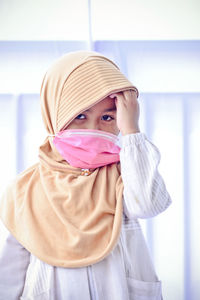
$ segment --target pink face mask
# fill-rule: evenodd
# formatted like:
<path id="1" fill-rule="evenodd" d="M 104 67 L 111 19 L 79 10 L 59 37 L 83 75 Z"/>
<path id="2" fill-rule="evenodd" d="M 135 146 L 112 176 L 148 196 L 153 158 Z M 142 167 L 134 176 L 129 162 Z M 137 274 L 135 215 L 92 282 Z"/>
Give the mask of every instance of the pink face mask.
<path id="1" fill-rule="evenodd" d="M 119 161 L 119 157 L 120 147 L 116 145 L 118 138 L 116 135 L 106 132 L 100 130 L 80 129 L 71 129 L 58 132 L 53 140 L 53 142 L 56 148 L 61 155 L 71 166 L 79 168 L 89 169 L 96 168 L 117 162 Z"/>

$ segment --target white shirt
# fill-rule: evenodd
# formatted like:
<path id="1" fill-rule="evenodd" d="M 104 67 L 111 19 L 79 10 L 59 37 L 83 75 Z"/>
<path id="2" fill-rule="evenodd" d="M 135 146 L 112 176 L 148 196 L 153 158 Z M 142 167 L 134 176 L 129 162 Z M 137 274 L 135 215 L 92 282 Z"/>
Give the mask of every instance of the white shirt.
<path id="1" fill-rule="evenodd" d="M 161 284 L 157 277 L 149 255 L 147 247 L 139 223 L 137 219 L 152 217 L 164 211 L 170 204 L 171 200 L 161 176 L 158 171 L 158 165 L 160 161 L 160 155 L 158 149 L 149 141 L 143 133 L 131 134 L 122 137 L 122 148 L 120 153 L 121 173 L 124 185 L 123 203 L 124 205 L 123 221 L 120 236 L 117 244 L 110 254 L 100 262 L 86 267 L 78 268 L 64 268 L 51 266 L 41 261 L 26 250 L 7 230 L 1 222 L 0 225 L 0 230 L 5 232 L 0 236 L 4 237 L 0 244 L 0 300 L 15 300 L 19 299 L 30 300 L 148 300 L 158 300 L 162 299 Z"/>

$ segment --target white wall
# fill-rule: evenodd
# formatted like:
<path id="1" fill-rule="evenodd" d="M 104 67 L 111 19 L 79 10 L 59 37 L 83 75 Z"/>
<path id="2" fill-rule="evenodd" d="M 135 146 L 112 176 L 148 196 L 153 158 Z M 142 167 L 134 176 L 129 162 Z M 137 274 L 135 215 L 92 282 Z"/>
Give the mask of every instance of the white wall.
<path id="1" fill-rule="evenodd" d="M 87 39 L 89 32 L 89 23 L 88 15 L 91 12 L 92 35 L 94 40 L 115 40 L 119 39 L 144 40 L 196 40 L 200 38 L 200 26 L 199 22 L 200 14 L 200 4 L 199 0 L 119 0 L 34 0 L 0 0 L 0 40 L 83 40 Z M 88 12 L 88 3 L 91 4 L 91 10 L 92 11 Z"/>

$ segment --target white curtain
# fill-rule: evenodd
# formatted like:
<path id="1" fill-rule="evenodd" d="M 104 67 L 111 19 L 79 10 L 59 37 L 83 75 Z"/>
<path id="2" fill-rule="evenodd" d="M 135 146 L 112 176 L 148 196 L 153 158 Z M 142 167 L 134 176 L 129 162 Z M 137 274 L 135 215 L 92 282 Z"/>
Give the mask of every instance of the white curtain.
<path id="1" fill-rule="evenodd" d="M 76 27 L 74 40 L 71 32 L 67 41 L 61 41 L 67 32 L 62 31 L 57 41 L 48 41 L 48 37 L 43 41 L 45 34 L 40 23 L 41 35 L 38 40 L 28 40 L 26 33 L 21 39 L 25 37 L 26 41 L 12 41 L 12 36 L 6 41 L 4 37 L 5 27 L 0 35 L 0 132 L 1 136 L 0 159 L 0 193 L 6 185 L 20 172 L 37 161 L 38 148 L 46 135 L 40 114 L 39 95 L 41 81 L 46 70 L 55 59 L 65 53 L 76 50 L 92 48 L 113 59 L 127 76 L 138 88 L 140 92 L 139 100 L 141 111 L 140 125 L 141 129 L 159 148 L 161 153 L 160 171 L 164 178 L 173 202 L 168 210 L 155 218 L 146 221 L 141 220 L 144 231 L 157 271 L 163 283 L 164 300 L 200 300 L 200 262 L 199 258 L 200 248 L 200 240 L 199 236 L 200 226 L 200 191 L 199 187 L 200 169 L 200 87 L 199 83 L 200 73 L 200 42 L 196 40 L 141 40 L 109 40 L 109 32 L 101 32 L 103 10 L 98 16 L 98 22 L 94 20 L 98 10 L 98 5 L 91 1 L 90 10 L 85 18 L 89 17 L 89 23 L 83 27 L 85 32 L 92 22 L 95 26 L 81 39 L 79 30 L 82 19 L 77 15 L 80 24 Z M 84 12 L 87 13 L 87 1 L 79 1 L 79 4 L 84 6 Z M 53 19 L 55 11 L 51 6 L 51 13 L 48 17 Z M 5 10 L 8 2 L 2 1 Z M 118 20 L 112 16 L 112 24 Z M 24 33 L 18 28 L 17 33 Z M 56 36 L 61 29 L 57 28 Z M 33 37 L 34 29 L 29 36 Z M 107 14 L 106 23 L 109 17 L 108 10 Z M 98 39 L 94 43 L 92 37 Z M 100 38 L 106 35 L 106 40 Z M 125 36 L 130 39 L 131 34 Z M 140 21 L 140 30 L 143 27 Z M 136 1 L 139 8 L 140 2 Z M 136 38 L 137 29 L 134 33 Z M 165 36 L 168 36 L 165 29 Z M 96 29 L 96 38 L 94 34 Z"/>

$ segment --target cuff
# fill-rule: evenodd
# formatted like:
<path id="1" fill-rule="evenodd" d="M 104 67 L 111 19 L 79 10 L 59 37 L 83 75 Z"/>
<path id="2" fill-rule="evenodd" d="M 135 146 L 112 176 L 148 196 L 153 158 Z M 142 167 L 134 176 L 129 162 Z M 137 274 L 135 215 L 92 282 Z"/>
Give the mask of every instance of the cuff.
<path id="1" fill-rule="evenodd" d="M 133 134 L 129 134 L 122 136 L 122 146 L 124 147 L 132 145 L 137 145 L 143 143 L 144 143 L 144 142 L 146 138 L 145 134 L 143 133 L 131 133 Z"/>

